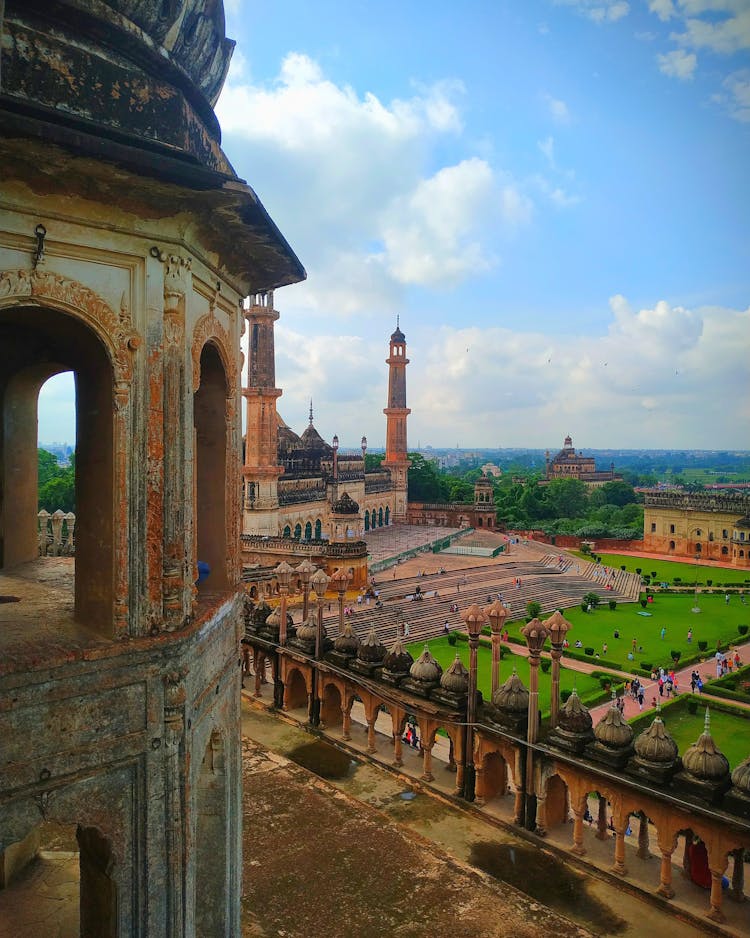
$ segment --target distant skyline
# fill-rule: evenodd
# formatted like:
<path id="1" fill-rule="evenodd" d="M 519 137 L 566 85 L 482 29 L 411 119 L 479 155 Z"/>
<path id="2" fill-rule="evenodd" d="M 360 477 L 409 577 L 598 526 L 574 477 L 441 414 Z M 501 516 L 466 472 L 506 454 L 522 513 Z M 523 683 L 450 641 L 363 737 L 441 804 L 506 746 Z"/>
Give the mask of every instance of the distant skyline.
<path id="1" fill-rule="evenodd" d="M 317 430 L 328 440 L 384 442 L 388 338 L 398 316 L 407 341 L 410 446 L 555 448 L 567 432 L 581 448 L 741 449 L 750 444 L 750 172 L 750 0 L 576 0 L 385 2 L 226 0 L 227 34 L 238 42 L 227 83 L 217 106 L 225 150 L 239 175 L 249 181 L 307 269 L 308 281 L 276 292 L 278 410 L 294 431 L 303 431 L 312 397 Z M 58 413 L 47 423 L 47 403 L 65 396 L 63 385 L 40 408 L 40 437 L 61 437 L 66 418 Z"/>

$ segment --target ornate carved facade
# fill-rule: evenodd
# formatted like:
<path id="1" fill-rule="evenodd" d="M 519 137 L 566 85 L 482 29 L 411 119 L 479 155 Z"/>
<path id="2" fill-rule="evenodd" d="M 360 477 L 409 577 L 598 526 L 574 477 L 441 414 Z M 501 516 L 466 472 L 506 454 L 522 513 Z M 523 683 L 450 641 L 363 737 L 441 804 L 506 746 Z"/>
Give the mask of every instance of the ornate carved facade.
<path id="1" fill-rule="evenodd" d="M 80 875 L 80 934 L 88 937 L 238 935 L 240 880 L 239 640 L 240 345 L 243 297 L 301 280 L 305 272 L 249 187 L 237 178 L 221 150 L 213 108 L 234 44 L 225 38 L 222 4 L 193 0 L 182 4 L 7 1 L 2 9 L 0 309 L 0 595 L 0 717 L 4 759 L 0 772 L 0 906 L 26 861 L 34 857 L 50 821 L 65 827 L 76 845 Z M 36 408 L 39 389 L 48 378 L 66 370 L 75 373 L 77 420 L 75 550 L 38 557 Z M 198 582 L 199 560 L 211 570 L 206 582 Z"/>

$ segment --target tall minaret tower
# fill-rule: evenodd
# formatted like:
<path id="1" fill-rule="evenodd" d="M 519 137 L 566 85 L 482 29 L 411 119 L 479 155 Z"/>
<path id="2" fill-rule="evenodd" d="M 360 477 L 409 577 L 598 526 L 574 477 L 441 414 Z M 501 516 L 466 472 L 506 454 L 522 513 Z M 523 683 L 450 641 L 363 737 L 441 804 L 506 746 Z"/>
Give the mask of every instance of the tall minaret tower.
<path id="1" fill-rule="evenodd" d="M 406 365 L 410 362 L 406 357 L 406 343 L 404 334 L 400 330 L 397 318 L 397 327 L 390 339 L 390 354 L 386 362 L 389 366 L 389 380 L 388 405 L 384 410 L 387 420 L 386 443 L 386 454 L 383 465 L 390 470 L 395 489 L 395 500 L 393 520 L 397 522 L 405 522 L 407 518 L 407 508 L 408 470 L 410 462 L 407 456 L 407 417 L 411 411 L 406 405 Z"/>
<path id="2" fill-rule="evenodd" d="M 278 478 L 284 471 L 278 464 L 278 423 L 275 400 L 283 393 L 275 385 L 274 323 L 280 316 L 273 306 L 273 291 L 263 295 L 257 295 L 252 298 L 252 305 L 245 312 L 249 331 L 247 374 L 247 386 L 242 390 L 246 403 L 247 426 L 243 475 L 244 486 L 243 499 L 243 534 L 278 535 Z"/>

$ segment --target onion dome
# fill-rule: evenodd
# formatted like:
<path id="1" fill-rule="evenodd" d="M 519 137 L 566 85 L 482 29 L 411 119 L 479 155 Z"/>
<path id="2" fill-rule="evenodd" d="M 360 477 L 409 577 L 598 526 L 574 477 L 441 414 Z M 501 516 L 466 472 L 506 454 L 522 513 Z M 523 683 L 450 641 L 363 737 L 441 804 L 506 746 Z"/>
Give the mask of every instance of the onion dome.
<path id="1" fill-rule="evenodd" d="M 636 738 L 634 746 L 637 757 L 645 762 L 653 764 L 665 764 L 674 763 L 678 756 L 678 749 L 677 745 L 667 730 L 657 711 L 657 714 L 649 728 L 643 732 Z"/>
<path id="2" fill-rule="evenodd" d="M 613 691 L 613 698 L 612 705 L 594 729 L 594 733 L 597 741 L 609 749 L 626 749 L 631 746 L 633 739 L 633 730 L 626 722 L 616 703 L 616 696 Z"/>
<path id="3" fill-rule="evenodd" d="M 296 638 L 305 642 L 315 642 L 317 633 L 317 623 L 315 614 L 311 611 L 307 618 L 297 629 L 296 634 Z"/>
<path id="4" fill-rule="evenodd" d="M 501 685 L 497 689 L 492 698 L 492 703 L 501 710 L 518 713 L 524 713 L 528 711 L 529 693 L 518 676 L 515 667 L 510 677 Z"/>
<path id="5" fill-rule="evenodd" d="M 468 692 L 469 677 L 469 673 L 461 661 L 458 654 L 456 654 L 454 661 L 450 666 L 443 674 L 440 680 L 441 687 L 445 690 L 455 694 L 464 694 Z"/>
<path id="6" fill-rule="evenodd" d="M 256 606 L 252 614 L 252 620 L 254 625 L 258 627 L 264 625 L 268 617 L 271 612 L 271 608 L 265 600 L 261 600 Z"/>
<path id="7" fill-rule="evenodd" d="M 362 642 L 353 630 L 350 621 L 345 621 L 343 632 L 335 639 L 333 644 L 336 651 L 345 655 L 356 655 Z"/>
<path id="8" fill-rule="evenodd" d="M 398 637 L 394 644 L 386 656 L 384 662 L 384 667 L 389 671 L 395 673 L 408 673 L 415 660 L 405 648 Z"/>
<path id="9" fill-rule="evenodd" d="M 270 627 L 278 629 L 280 626 L 281 620 L 280 611 L 280 607 L 275 607 L 271 612 L 265 619 L 265 624 Z"/>
<path id="10" fill-rule="evenodd" d="M 410 668 L 410 677 L 418 681 L 429 683 L 438 682 L 442 674 L 442 669 L 440 665 L 430 653 L 428 645 L 425 644 L 423 652 Z"/>
<path id="11" fill-rule="evenodd" d="M 405 337 L 404 333 L 400 330 L 400 326 L 397 324 L 395 331 L 391 335 L 391 342 L 401 343 L 405 342 Z"/>
<path id="12" fill-rule="evenodd" d="M 710 733 L 710 719 L 708 706 L 706 706 L 704 731 L 696 742 L 687 749 L 682 759 L 683 770 L 696 779 L 702 781 L 719 781 L 725 779 L 729 774 L 729 764 L 727 759 L 718 749 Z"/>
<path id="13" fill-rule="evenodd" d="M 374 628 L 372 628 L 364 640 L 361 641 L 357 650 L 357 659 L 367 663 L 381 663 L 386 654 L 386 648 L 380 641 Z"/>
<path id="14" fill-rule="evenodd" d="M 332 512 L 336 514 L 357 514 L 359 511 L 359 504 L 350 497 L 347 492 L 344 492 L 340 498 L 333 503 L 332 508 Z"/>
<path id="15" fill-rule="evenodd" d="M 733 787 L 744 794 L 750 797 L 750 756 L 733 769 L 731 779 Z"/>
<path id="16" fill-rule="evenodd" d="M 590 733 L 592 729 L 592 718 L 588 710 L 582 703 L 574 686 L 568 699 L 558 713 L 558 728 L 572 734 L 583 734 Z"/>

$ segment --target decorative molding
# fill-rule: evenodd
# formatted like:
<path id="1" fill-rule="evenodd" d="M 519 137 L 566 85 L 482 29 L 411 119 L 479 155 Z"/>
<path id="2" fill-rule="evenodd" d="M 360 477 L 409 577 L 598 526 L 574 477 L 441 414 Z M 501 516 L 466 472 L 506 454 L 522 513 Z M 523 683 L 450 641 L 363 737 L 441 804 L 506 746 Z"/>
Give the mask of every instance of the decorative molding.
<path id="1" fill-rule="evenodd" d="M 192 354 L 193 368 L 193 392 L 197 391 L 200 385 L 200 358 L 204 345 L 210 341 L 216 345 L 227 376 L 227 383 L 230 390 L 234 388 L 238 380 L 238 370 L 237 357 L 232 347 L 229 334 L 212 312 L 200 317 L 193 330 Z"/>

